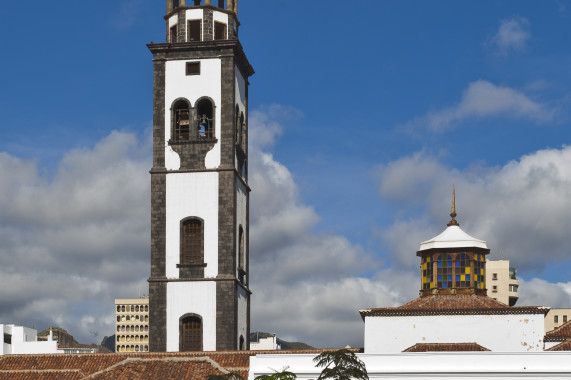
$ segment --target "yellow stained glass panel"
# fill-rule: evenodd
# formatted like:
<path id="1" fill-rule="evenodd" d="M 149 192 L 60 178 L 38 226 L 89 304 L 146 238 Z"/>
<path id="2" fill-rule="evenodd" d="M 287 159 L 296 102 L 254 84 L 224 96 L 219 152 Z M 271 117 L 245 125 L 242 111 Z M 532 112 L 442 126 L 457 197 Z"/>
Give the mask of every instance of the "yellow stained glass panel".
<path id="1" fill-rule="evenodd" d="M 482 267 L 480 270 L 480 275 L 484 275 L 484 270 Z"/>
<path id="2" fill-rule="evenodd" d="M 422 267 L 423 270 L 426 270 L 427 269 L 427 265 L 425 262 Z"/>
<path id="3" fill-rule="evenodd" d="M 461 281 L 466 281 L 465 276 L 466 275 L 461 275 Z"/>
<path id="4" fill-rule="evenodd" d="M 429 257 L 431 256 L 427 257 L 427 262 L 431 262 L 431 257 Z"/>
<path id="5" fill-rule="evenodd" d="M 466 274 L 470 274 L 471 268 L 470 267 L 466 267 L 465 272 Z"/>

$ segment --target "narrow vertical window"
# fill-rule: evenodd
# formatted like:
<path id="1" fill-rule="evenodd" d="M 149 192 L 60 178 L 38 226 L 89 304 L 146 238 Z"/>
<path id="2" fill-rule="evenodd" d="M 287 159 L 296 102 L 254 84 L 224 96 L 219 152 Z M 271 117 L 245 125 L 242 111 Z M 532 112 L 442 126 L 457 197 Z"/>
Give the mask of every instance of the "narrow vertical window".
<path id="1" fill-rule="evenodd" d="M 199 139 L 207 139 L 214 138 L 214 109 L 213 105 L 211 101 L 207 99 L 202 99 L 196 104 L 197 117 L 197 121 L 198 135 Z"/>
<path id="2" fill-rule="evenodd" d="M 188 40 L 189 42 L 194 41 L 201 41 L 202 39 L 202 22 L 199 18 L 198 20 L 189 20 L 188 23 Z"/>
<path id="3" fill-rule="evenodd" d="M 240 144 L 244 151 L 245 151 L 245 122 L 244 113 L 242 112 L 240 116 L 240 121 L 239 119 L 240 127 Z"/>
<path id="4" fill-rule="evenodd" d="M 173 109 L 173 123 L 174 121 L 173 136 L 175 141 L 186 141 L 190 139 L 190 113 L 189 104 L 184 100 L 179 100 L 174 104 Z"/>
<path id="5" fill-rule="evenodd" d="M 463 253 L 456 256 L 455 265 L 455 276 L 456 274 L 455 283 L 455 288 L 471 288 L 470 277 L 470 263 L 468 255 Z"/>
<path id="6" fill-rule="evenodd" d="M 236 104 L 235 115 L 235 127 L 236 143 L 239 144 L 240 142 L 240 118 L 239 120 L 240 110 L 238 104 Z"/>
<path id="7" fill-rule="evenodd" d="M 175 8 L 179 7 L 179 0 L 172 0 L 172 9 L 175 10 Z"/>
<path id="8" fill-rule="evenodd" d="M 245 341 L 243 336 L 240 336 L 239 346 L 239 350 L 245 350 Z"/>
<path id="9" fill-rule="evenodd" d="M 422 286 L 423 290 L 429 290 L 433 288 L 434 288 L 433 275 L 433 264 L 432 257 L 429 256 L 422 259 L 422 275 L 423 281 L 422 279 L 423 284 Z"/>
<path id="10" fill-rule="evenodd" d="M 218 0 L 218 7 L 222 9 L 225 9 L 225 0 Z"/>
<path id="11" fill-rule="evenodd" d="M 244 264 L 245 260 L 244 255 L 244 232 L 242 226 L 240 226 L 239 229 L 239 267 L 240 269 L 244 269 Z"/>
<path id="12" fill-rule="evenodd" d="M 177 25 L 175 25 L 170 28 L 170 43 L 176 43 L 177 41 Z"/>
<path id="13" fill-rule="evenodd" d="M 183 318 L 181 322 L 181 339 L 180 346 L 182 352 L 195 351 L 202 351 L 202 322 L 200 318 L 196 316 L 188 316 L 190 317 Z"/>
<path id="14" fill-rule="evenodd" d="M 227 26 L 225 23 L 215 22 L 214 25 L 214 39 L 217 40 L 224 40 L 226 39 L 227 31 Z"/>
<path id="15" fill-rule="evenodd" d="M 183 222 L 182 227 L 181 264 L 202 264 L 204 260 L 203 248 L 204 244 L 204 236 L 203 221 L 195 219 L 191 219 Z"/>
<path id="16" fill-rule="evenodd" d="M 452 261 L 450 255 L 443 254 L 438 257 L 437 262 L 437 286 L 440 288 L 452 288 Z"/>

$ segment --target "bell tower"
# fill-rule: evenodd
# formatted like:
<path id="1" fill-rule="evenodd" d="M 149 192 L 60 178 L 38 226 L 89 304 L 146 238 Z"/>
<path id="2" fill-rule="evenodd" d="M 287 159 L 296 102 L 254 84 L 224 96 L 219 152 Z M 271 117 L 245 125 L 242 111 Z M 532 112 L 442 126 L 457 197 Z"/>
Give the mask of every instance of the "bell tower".
<path id="1" fill-rule="evenodd" d="M 151 274 L 149 280 L 149 328 L 150 350 L 154 352 L 235 350 L 248 349 L 250 316 L 249 263 L 248 114 L 248 79 L 254 72 L 238 39 L 238 0 L 188 0 L 167 0 L 166 27 L 166 43 L 152 43 L 147 45 L 154 57 L 153 164 L 151 172 Z"/>

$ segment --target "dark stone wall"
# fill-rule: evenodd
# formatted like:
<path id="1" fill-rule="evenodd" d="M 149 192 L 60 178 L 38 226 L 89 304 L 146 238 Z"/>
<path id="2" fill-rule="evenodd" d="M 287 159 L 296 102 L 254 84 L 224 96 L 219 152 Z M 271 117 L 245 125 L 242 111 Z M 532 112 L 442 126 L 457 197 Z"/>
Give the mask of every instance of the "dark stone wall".
<path id="1" fill-rule="evenodd" d="M 153 96 L 154 100 L 153 115 L 153 167 L 151 171 L 151 276 L 149 280 L 149 349 L 154 352 L 161 351 L 166 351 L 166 283 L 162 281 L 165 279 L 166 215 L 166 183 L 164 129 L 165 122 L 164 118 L 165 106 L 165 60 L 157 56 L 154 61 L 154 91 Z"/>
<path id="2" fill-rule="evenodd" d="M 235 280 L 229 280 L 227 281 L 221 281 L 217 282 L 216 291 L 216 301 L 217 305 L 216 318 L 216 351 L 238 350 L 238 297 Z"/>
<path id="3" fill-rule="evenodd" d="M 208 8 L 204 8 L 203 23 L 203 41 L 212 41 L 214 38 L 214 23 L 213 10 Z"/>
<path id="4" fill-rule="evenodd" d="M 218 277 L 226 277 L 235 278 L 237 265 L 236 260 L 236 211 L 236 204 L 235 171 L 223 171 L 219 173 L 219 191 L 218 234 Z"/>
<path id="5" fill-rule="evenodd" d="M 188 142 L 170 142 L 169 145 L 175 152 L 179 154 L 180 160 L 180 170 L 193 170 L 206 169 L 205 164 L 205 158 L 208 152 L 215 146 L 217 139 L 209 139 L 205 140 L 200 140 Z"/>

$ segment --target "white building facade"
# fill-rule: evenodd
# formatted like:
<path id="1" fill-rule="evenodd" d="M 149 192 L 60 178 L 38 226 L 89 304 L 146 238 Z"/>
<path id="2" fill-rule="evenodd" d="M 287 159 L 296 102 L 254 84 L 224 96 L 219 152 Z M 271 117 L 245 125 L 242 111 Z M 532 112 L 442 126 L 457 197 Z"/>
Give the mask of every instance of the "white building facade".
<path id="1" fill-rule="evenodd" d="M 486 296 L 487 287 L 485 258 L 490 252 L 485 241 L 473 237 L 463 232 L 456 220 L 455 195 L 453 195 L 451 219 L 443 233 L 429 240 L 421 243 L 417 254 L 421 259 L 421 284 L 420 297 L 402 306 L 361 310 L 361 315 L 365 324 L 365 353 L 370 354 L 382 353 L 391 354 L 402 352 L 417 344 L 474 344 L 494 352 L 539 352 L 544 350 L 544 317 L 550 308 L 534 307 L 513 307 Z"/>
<path id="2" fill-rule="evenodd" d="M 147 45 L 153 54 L 154 68 L 154 142 L 153 167 L 151 171 L 152 206 L 151 257 L 151 276 L 149 280 L 149 351 L 196 351 L 235 350 L 248 348 L 250 300 L 248 265 L 249 218 L 248 153 L 248 78 L 254 73 L 238 40 L 238 0 L 221 1 L 216 7 L 210 0 L 167 0 L 167 43 Z"/>
<path id="3" fill-rule="evenodd" d="M 516 269 L 510 266 L 509 260 L 486 260 L 486 282 L 488 291 L 487 295 L 492 298 L 510 306 L 514 306 L 519 298 L 519 281 L 516 277 Z"/>
<path id="4" fill-rule="evenodd" d="M 21 326 L 6 324 L 0 324 L 0 332 L 3 337 L 3 344 L 0 351 L 0 355 L 17 354 L 50 354 L 58 352 L 57 342 L 51 339 L 51 333 L 47 341 L 38 341 L 37 336 L 37 330 Z"/>
<path id="5" fill-rule="evenodd" d="M 471 378 L 491 380 L 524 378 L 529 379 L 568 379 L 571 375 L 571 353 L 563 352 L 505 353 L 485 352 L 431 352 L 427 353 L 360 354 L 357 356 L 366 364 L 369 379 L 400 379 L 404 378 L 421 380 L 430 379 L 458 379 Z M 284 368 L 296 374 L 299 380 L 317 379 L 322 368 L 316 368 L 313 359 L 316 354 L 284 355 L 278 355 L 264 354 L 251 357 L 248 380 L 252 380 L 258 375 L 271 375 L 276 370 L 280 371 Z"/>

